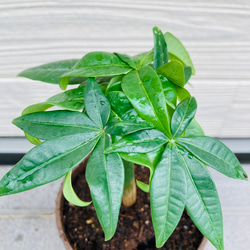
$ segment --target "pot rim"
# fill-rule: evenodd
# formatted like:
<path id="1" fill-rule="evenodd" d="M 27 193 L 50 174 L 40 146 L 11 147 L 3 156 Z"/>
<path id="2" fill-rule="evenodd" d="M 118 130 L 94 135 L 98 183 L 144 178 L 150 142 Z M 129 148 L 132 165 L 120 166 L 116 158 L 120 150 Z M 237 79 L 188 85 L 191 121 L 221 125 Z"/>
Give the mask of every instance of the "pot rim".
<path id="1" fill-rule="evenodd" d="M 64 245 L 66 250 L 73 250 L 72 246 L 71 246 L 67 237 L 65 233 L 65 228 L 62 222 L 62 219 L 61 219 L 63 215 L 62 213 L 63 199 L 63 181 L 60 186 L 59 191 L 57 195 L 56 201 L 55 214 L 56 225 L 58 230 L 59 236 L 61 239 Z"/>

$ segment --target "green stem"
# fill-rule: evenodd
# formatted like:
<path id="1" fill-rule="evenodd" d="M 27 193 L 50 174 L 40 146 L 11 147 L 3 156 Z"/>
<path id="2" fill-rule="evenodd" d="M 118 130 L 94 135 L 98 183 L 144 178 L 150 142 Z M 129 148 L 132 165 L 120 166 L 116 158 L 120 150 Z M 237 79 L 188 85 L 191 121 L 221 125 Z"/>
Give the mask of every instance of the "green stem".
<path id="1" fill-rule="evenodd" d="M 125 171 L 125 182 L 123 195 L 122 202 L 124 206 L 129 207 L 133 205 L 136 201 L 136 184 L 134 174 L 134 164 L 130 162 L 123 160 L 124 167 Z"/>

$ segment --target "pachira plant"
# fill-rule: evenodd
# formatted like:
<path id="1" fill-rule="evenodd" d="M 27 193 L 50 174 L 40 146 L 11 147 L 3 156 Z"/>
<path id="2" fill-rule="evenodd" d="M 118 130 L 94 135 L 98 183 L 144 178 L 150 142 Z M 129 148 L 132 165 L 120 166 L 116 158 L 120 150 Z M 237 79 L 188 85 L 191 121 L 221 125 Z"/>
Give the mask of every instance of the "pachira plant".
<path id="1" fill-rule="evenodd" d="M 86 207 L 91 203 L 79 199 L 73 189 L 71 182 L 71 171 L 89 155 L 86 171 L 86 179 L 91 191 L 92 201 L 107 241 L 112 238 L 116 230 L 121 203 L 128 207 L 136 203 L 136 183 L 144 191 L 150 193 L 151 212 L 157 247 L 161 247 L 167 240 L 177 225 L 185 208 L 198 228 L 217 249 L 223 249 L 223 227 L 221 206 L 217 192 L 207 166 L 211 167 L 231 178 L 247 180 L 247 175 L 233 153 L 222 143 L 216 139 L 206 136 L 195 118 L 197 107 L 196 101 L 185 87 L 191 76 L 195 74 L 194 67 L 188 53 L 180 41 L 170 33 L 163 34 L 159 28 L 153 27 L 154 47 L 150 51 L 132 56 L 117 53 L 99 52 L 90 52 L 81 59 L 74 59 L 55 62 L 28 69 L 20 73 L 19 76 L 59 85 L 63 92 L 51 97 L 44 102 L 31 105 L 25 108 L 21 116 L 13 120 L 14 124 L 25 132 L 26 137 L 35 145 L 0 181 L 0 196 L 12 194 L 28 190 L 53 181 L 65 176 L 63 191 L 65 198 L 74 205 Z M 134 171 L 134 163 L 148 167 L 150 171 L 148 184 L 135 180 Z M 47 111 L 52 107 L 57 107 L 57 110 Z M 71 89 L 66 90 L 69 84 Z"/>

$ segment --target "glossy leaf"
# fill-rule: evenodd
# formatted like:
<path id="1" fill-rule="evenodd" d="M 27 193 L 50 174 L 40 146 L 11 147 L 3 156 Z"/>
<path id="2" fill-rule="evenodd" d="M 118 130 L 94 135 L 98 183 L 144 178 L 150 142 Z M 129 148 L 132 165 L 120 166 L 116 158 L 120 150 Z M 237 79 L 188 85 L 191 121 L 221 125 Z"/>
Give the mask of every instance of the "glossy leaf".
<path id="1" fill-rule="evenodd" d="M 138 72 L 134 71 L 129 73 L 125 75 L 122 81 L 122 88 L 124 92 L 139 115 L 145 120 L 152 123 L 156 128 L 164 133 L 169 136 L 170 135 L 169 120 L 166 108 L 166 104 L 161 82 L 158 76 L 152 68 L 148 66 L 143 66 Z"/>
<path id="2" fill-rule="evenodd" d="M 136 123 L 145 122 L 138 114 L 131 104 L 130 102 L 123 92 L 119 91 L 112 91 L 107 94 L 107 97 L 110 103 L 111 107 L 111 114 L 110 118 L 109 123 L 113 122 L 122 121 L 127 121 Z M 120 139 L 119 136 L 112 136 L 112 142 L 116 141 Z"/>
<path id="3" fill-rule="evenodd" d="M 184 68 L 185 82 L 185 84 L 188 82 L 191 77 L 192 73 L 192 71 L 191 67 L 187 66 L 184 65 L 183 69 Z"/>
<path id="4" fill-rule="evenodd" d="M 33 104 L 27 107 L 23 110 L 22 115 L 26 115 L 32 113 L 44 111 L 54 106 L 54 104 L 51 104 L 46 102 L 42 102 L 42 103 Z"/>
<path id="5" fill-rule="evenodd" d="M 149 123 L 145 121 L 136 122 L 127 120 L 129 121 L 112 122 L 108 124 L 106 128 L 106 132 L 111 135 L 117 135 L 121 136 L 129 134 L 142 130 L 149 129 L 153 128 L 153 126 Z"/>
<path id="6" fill-rule="evenodd" d="M 87 77 L 72 77 L 71 79 L 70 77 L 68 84 L 73 85 L 74 84 L 78 84 L 82 85 L 86 84 L 86 83 L 88 79 Z M 60 83 L 60 78 L 59 81 Z"/>
<path id="7" fill-rule="evenodd" d="M 192 75 L 195 75 L 195 69 L 192 62 L 190 57 L 187 51 L 182 43 L 172 34 L 168 32 L 164 34 L 165 39 L 168 46 L 169 56 L 171 59 L 172 61 L 172 58 L 170 57 L 175 56 L 173 57 L 174 61 L 176 59 L 183 63 L 183 64 L 191 67 L 192 69 Z"/>
<path id="8" fill-rule="evenodd" d="M 189 215 L 198 228 L 205 237 L 219 250 L 223 250 L 223 225 L 222 212 L 220 203 L 217 191 L 214 183 L 211 177 L 209 172 L 204 164 L 184 150 L 180 150 L 179 153 L 180 161 L 186 173 L 187 187 L 187 195 L 186 208 Z"/>
<path id="9" fill-rule="evenodd" d="M 205 136 L 198 136 L 200 137 L 180 138 L 177 140 L 178 144 L 182 145 L 183 147 L 200 160 L 211 167 L 224 174 L 229 177 L 233 178 L 247 180 L 247 174 L 241 166 L 238 160 L 231 150 L 218 140 L 217 139 Z"/>
<path id="10" fill-rule="evenodd" d="M 116 55 L 124 62 L 130 66 L 131 68 L 136 69 L 137 69 L 138 65 L 137 64 L 133 59 L 131 56 L 125 54 L 117 53 L 113 53 Z"/>
<path id="11" fill-rule="evenodd" d="M 37 112 L 44 111 L 54 106 L 73 111 L 78 111 L 83 109 L 84 107 L 84 94 L 86 86 L 82 86 L 75 89 L 69 90 L 62 93 L 60 93 L 51 97 L 44 102 L 31 105 L 27 107 L 23 110 L 22 115 L 25 115 L 31 113 Z"/>
<path id="12" fill-rule="evenodd" d="M 98 135 L 91 137 L 94 135 L 90 134 L 78 134 L 60 137 L 46 141 L 33 148 L 4 176 L 0 182 L 0 196 L 22 192 L 56 180 L 62 177 L 80 163 L 92 150 L 98 139 Z"/>
<path id="13" fill-rule="evenodd" d="M 162 154 L 164 150 L 164 146 L 159 147 L 161 148 L 157 148 L 157 149 L 147 153 L 119 153 L 121 157 L 125 160 L 130 162 L 134 162 L 136 164 L 148 167 L 149 168 L 151 173 L 152 173 L 159 162 L 161 158 Z"/>
<path id="14" fill-rule="evenodd" d="M 68 111 L 60 110 L 62 111 L 56 111 L 40 112 L 32 113 L 27 115 L 21 116 L 13 120 L 13 124 L 15 125 L 30 135 L 43 140 L 50 139 L 57 137 L 73 134 L 85 134 L 90 133 L 94 135 L 100 132 L 100 131 L 92 121 L 84 114 L 80 112 L 76 112 Z"/>
<path id="15" fill-rule="evenodd" d="M 191 97 L 191 95 L 187 89 L 176 86 L 175 87 L 177 95 L 178 98 L 180 102 L 185 100 L 186 98 Z"/>
<path id="16" fill-rule="evenodd" d="M 131 68 L 136 69 L 140 69 L 142 66 L 150 64 L 152 61 L 153 63 L 153 59 L 154 53 L 152 49 L 151 51 L 147 52 L 145 52 L 138 54 L 134 56 L 129 56 L 124 54 L 116 53 L 115 54 L 123 61 L 128 64 Z"/>
<path id="17" fill-rule="evenodd" d="M 63 92 L 48 98 L 46 102 L 49 102 L 58 107 L 69 110 L 76 111 L 82 110 L 84 106 L 84 98 L 86 86 L 80 86 L 80 87 Z"/>
<path id="18" fill-rule="evenodd" d="M 197 105 L 196 101 L 194 97 L 192 97 L 185 99 L 185 100 L 178 104 L 173 114 L 171 122 L 171 130 L 173 137 L 179 137 L 186 129 L 194 117 L 197 109 Z"/>
<path id="19" fill-rule="evenodd" d="M 165 76 L 161 75 L 159 75 L 160 80 L 161 80 L 164 93 L 165 98 L 167 105 L 171 107 L 173 109 L 175 109 L 177 101 L 177 94 L 175 85 L 168 80 Z"/>
<path id="20" fill-rule="evenodd" d="M 59 81 L 62 75 L 71 70 L 74 66 L 79 60 L 80 59 L 71 59 L 67 60 L 64 60 L 50 63 L 41 65 L 39 66 L 30 68 L 23 71 L 18 74 L 18 76 L 25 77 L 34 80 L 50 83 L 55 84 L 59 84 Z"/>
<path id="21" fill-rule="evenodd" d="M 86 202 L 80 199 L 75 192 L 72 186 L 71 177 L 72 171 L 69 171 L 65 176 L 65 177 L 63 185 L 63 194 L 65 199 L 72 204 L 76 206 L 83 207 L 85 207 L 91 204 L 93 202 Z"/>
<path id="22" fill-rule="evenodd" d="M 103 93 L 98 84 L 94 78 L 89 78 L 85 92 L 85 97 L 84 101 L 85 109 L 87 113 L 90 118 L 99 128 L 103 128 L 106 124 L 109 118 L 110 112 L 110 105 L 108 100 L 104 94 Z"/>
<path id="23" fill-rule="evenodd" d="M 201 136 L 205 136 L 205 134 L 203 130 L 199 124 L 194 118 L 190 123 L 186 129 L 184 133 L 181 137 L 190 137 Z"/>
<path id="24" fill-rule="evenodd" d="M 158 27 L 154 27 L 153 29 L 154 41 L 154 62 L 153 64 L 155 71 L 161 66 L 167 63 L 168 61 L 168 56 L 167 45 L 164 37 L 161 31 Z"/>
<path id="25" fill-rule="evenodd" d="M 148 193 L 150 192 L 150 185 L 145 183 L 138 180 L 136 180 L 136 183 L 137 185 L 143 192 Z"/>
<path id="26" fill-rule="evenodd" d="M 168 144 L 163 154 L 160 162 L 157 166 L 154 173 L 151 183 L 150 192 L 150 200 L 152 219 L 156 242 L 156 247 L 161 248 L 172 233 L 176 227 L 182 215 L 185 206 L 186 200 L 186 193 L 187 185 L 184 171 L 180 164 L 180 162 L 175 150 L 172 149 L 172 145 Z"/>
<path id="27" fill-rule="evenodd" d="M 45 102 L 34 104 L 27 107 L 23 110 L 22 115 L 25 115 L 31 113 L 44 111 L 54 106 L 56 106 L 65 109 L 75 111 L 82 110 L 84 107 L 84 94 L 86 86 L 82 86 L 75 89 L 69 90 L 62 93 L 60 93 L 51 97 Z M 25 133 L 26 138 L 32 143 L 36 145 L 40 143 L 39 139 Z"/>
<path id="28" fill-rule="evenodd" d="M 113 76 L 106 76 L 102 77 L 95 77 L 95 78 L 98 83 L 98 84 L 102 85 L 100 84 L 106 84 L 104 85 L 108 84 L 112 77 Z M 87 84 L 88 78 L 89 77 L 73 77 L 69 79 L 69 85 L 71 81 L 77 81 L 74 79 L 79 79 L 78 81 L 82 80 L 81 81 L 80 86 L 83 86 Z"/>
<path id="29" fill-rule="evenodd" d="M 110 103 L 112 110 L 111 112 L 113 113 L 115 117 L 116 117 L 120 120 L 124 120 L 139 121 L 137 122 L 142 121 L 135 109 L 133 107 L 128 99 L 123 92 L 119 91 L 113 91 L 109 93 L 108 93 L 107 97 Z"/>
<path id="30" fill-rule="evenodd" d="M 37 145 L 41 143 L 41 141 L 39 139 L 32 136 L 26 133 L 24 133 L 26 138 L 27 138 L 29 142 L 35 145 Z"/>
<path id="31" fill-rule="evenodd" d="M 31 105 L 27 107 L 23 110 L 22 115 L 25 115 L 31 113 L 43 111 L 48 109 L 54 106 L 49 104 L 43 103 L 39 103 L 37 104 Z M 41 141 L 37 138 L 32 136 L 25 132 L 24 131 L 25 136 L 28 140 L 31 143 L 35 145 L 37 145 L 41 143 Z"/>
<path id="32" fill-rule="evenodd" d="M 74 67 L 71 71 L 63 75 L 60 81 L 60 86 L 62 89 L 66 89 L 67 85 L 67 81 L 68 82 L 70 77 L 95 77 L 112 76 L 119 75 L 127 73 L 133 69 L 125 63 L 118 57 L 115 54 L 106 52 L 90 52 L 83 57 Z"/>
<path id="33" fill-rule="evenodd" d="M 124 170 L 122 161 L 118 154 L 116 153 L 105 155 L 104 152 L 105 147 L 109 145 L 109 137 L 106 135 L 101 138 L 96 147 L 92 153 L 88 161 L 86 172 L 86 179 L 90 187 L 91 195 L 98 218 L 101 225 L 105 233 L 105 240 L 109 240 L 114 234 L 116 230 L 118 219 L 122 198 L 124 185 Z"/>
<path id="34" fill-rule="evenodd" d="M 132 58 L 135 62 L 137 66 L 137 69 L 140 69 L 142 66 L 147 65 L 153 62 L 154 52 L 153 50 L 150 51 L 141 53 L 134 56 Z"/>
<path id="35" fill-rule="evenodd" d="M 159 68 L 158 68 L 157 72 L 166 76 L 168 80 L 169 80 L 175 84 L 180 87 L 184 87 L 184 86 L 186 82 L 185 77 L 184 66 L 178 61 L 171 61 L 167 63 Z"/>
<path id="36" fill-rule="evenodd" d="M 151 130 L 145 130 L 141 131 L 128 135 L 124 137 L 120 140 L 114 143 L 109 147 L 105 150 L 105 153 L 121 152 L 122 153 L 146 153 L 154 150 L 158 148 L 162 145 L 166 143 L 168 139 L 164 134 L 159 131 L 154 129 L 149 129 Z"/>
<path id="37" fill-rule="evenodd" d="M 132 162 L 136 164 L 144 166 L 149 168 L 150 172 L 149 180 L 149 184 L 146 184 L 137 180 L 137 184 L 139 188 L 140 188 L 145 192 L 149 192 L 150 185 L 153 174 L 155 168 L 159 162 L 161 158 L 161 156 L 164 150 L 164 146 L 160 146 L 162 147 L 156 149 L 156 150 L 146 153 L 119 153 L 122 158 L 127 161 Z"/>
<path id="38" fill-rule="evenodd" d="M 120 75 L 118 76 L 114 76 L 110 81 L 106 89 L 105 95 L 106 93 L 106 96 L 109 92 L 114 91 L 119 91 L 123 90 L 121 88 L 121 83 L 123 76 L 124 75 Z"/>
<path id="39" fill-rule="evenodd" d="M 154 170 L 158 164 L 161 158 L 162 154 L 164 150 L 164 146 L 161 146 L 161 147 L 153 151 L 146 153 L 119 153 L 121 157 L 127 161 L 132 162 L 136 164 L 144 166 L 149 168 L 150 172 L 149 180 L 149 184 L 144 183 L 140 181 L 136 180 L 138 187 L 143 191 L 148 193 L 150 189 L 151 180 L 153 175 Z"/>

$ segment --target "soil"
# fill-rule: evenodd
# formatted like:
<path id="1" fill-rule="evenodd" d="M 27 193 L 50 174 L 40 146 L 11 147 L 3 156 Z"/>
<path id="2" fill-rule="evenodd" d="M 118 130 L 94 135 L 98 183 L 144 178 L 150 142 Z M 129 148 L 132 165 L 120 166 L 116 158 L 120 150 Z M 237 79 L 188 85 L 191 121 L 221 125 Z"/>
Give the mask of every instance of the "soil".
<path id="1" fill-rule="evenodd" d="M 64 200 L 62 221 L 65 228 L 65 232 L 74 250 L 110 250 L 144 250 L 157 249 L 180 250 L 196 250 L 203 237 L 192 221 L 185 210 L 180 221 L 176 229 L 166 243 L 162 248 L 155 248 L 155 240 L 150 211 L 150 203 L 149 194 L 145 193 L 138 188 L 137 189 L 137 200 L 136 204 L 129 208 L 121 206 L 118 224 L 116 232 L 113 238 L 110 241 L 104 242 L 104 233 L 98 221 L 93 205 L 83 208 L 72 205 L 65 200 Z M 85 180 L 84 171 L 83 173 L 77 177 L 73 183 L 73 187 L 80 198 L 86 201 L 91 200 L 88 186 Z M 136 178 L 147 183 L 149 173 L 147 168 L 140 166 L 136 166 L 135 170 Z"/>

